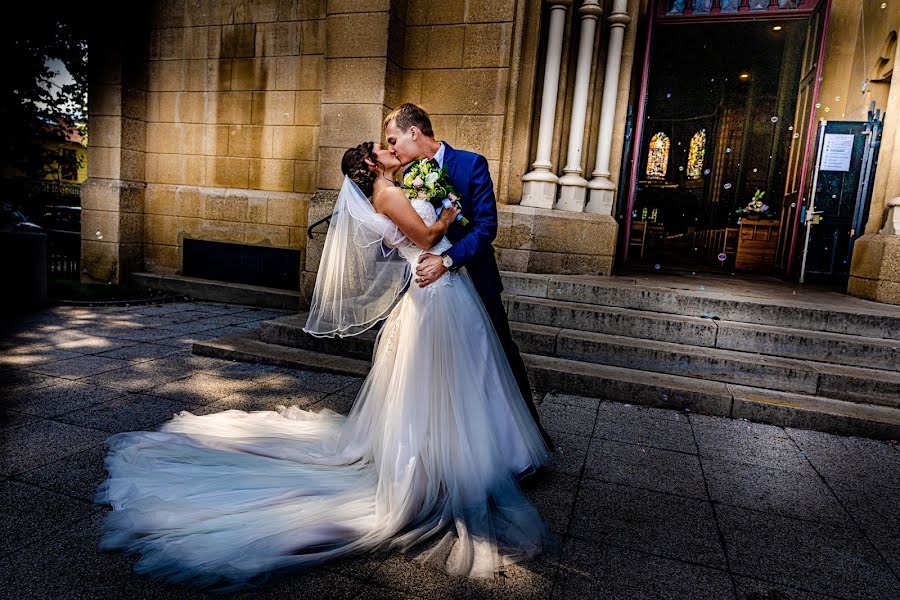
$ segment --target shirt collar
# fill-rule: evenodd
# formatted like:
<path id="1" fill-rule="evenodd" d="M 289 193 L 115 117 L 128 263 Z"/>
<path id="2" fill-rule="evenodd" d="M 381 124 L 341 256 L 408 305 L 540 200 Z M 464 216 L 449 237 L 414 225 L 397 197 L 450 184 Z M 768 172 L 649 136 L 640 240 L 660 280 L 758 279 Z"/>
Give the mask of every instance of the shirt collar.
<path id="1" fill-rule="evenodd" d="M 442 168 L 444 163 L 445 147 L 444 143 L 439 141 L 439 148 L 433 158 L 438 164 L 439 168 Z"/>

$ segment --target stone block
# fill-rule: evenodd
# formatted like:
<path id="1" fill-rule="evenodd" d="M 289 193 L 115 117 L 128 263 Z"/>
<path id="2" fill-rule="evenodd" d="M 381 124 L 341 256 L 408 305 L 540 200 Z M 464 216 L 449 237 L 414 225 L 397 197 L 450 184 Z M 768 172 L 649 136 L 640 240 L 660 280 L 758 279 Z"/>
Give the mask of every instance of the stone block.
<path id="1" fill-rule="evenodd" d="M 203 154 L 210 156 L 227 156 L 230 137 L 230 125 L 206 125 L 204 132 L 205 140 Z"/>
<path id="2" fill-rule="evenodd" d="M 92 86 L 90 95 L 88 99 L 89 114 L 93 117 L 102 115 L 109 116 L 117 116 L 121 115 L 121 100 L 122 96 L 121 85 L 115 84 L 102 84 Z"/>
<path id="3" fill-rule="evenodd" d="M 232 78 L 233 64 L 233 59 L 210 59 L 207 64 L 207 70 L 206 74 L 207 78 L 206 83 L 207 89 L 211 91 L 230 91 Z"/>
<path id="4" fill-rule="evenodd" d="M 293 190 L 294 176 L 294 166 L 292 160 L 265 159 L 252 159 L 250 163 L 250 174 L 249 187 L 253 189 L 262 190 L 283 191 L 288 192 Z"/>
<path id="5" fill-rule="evenodd" d="M 316 161 L 302 161 L 298 160 L 294 162 L 294 187 L 292 191 L 302 193 L 315 193 L 318 188 L 317 175 L 318 177 L 318 169 Z"/>
<path id="6" fill-rule="evenodd" d="M 184 123 L 206 123 L 206 93 L 202 92 L 183 92 L 175 95 L 175 120 Z"/>
<path id="7" fill-rule="evenodd" d="M 217 81 L 217 74 L 218 62 L 205 59 L 193 59 L 184 61 L 185 65 L 184 84 L 183 91 L 201 92 L 214 87 L 210 85 L 210 81 Z"/>
<path id="8" fill-rule="evenodd" d="M 463 66 L 464 31 L 465 27 L 461 25 L 441 25 L 437 26 L 410 27 L 407 29 L 403 68 L 420 69 L 458 68 Z"/>
<path id="9" fill-rule="evenodd" d="M 247 124 L 251 123 L 253 92 L 245 91 L 216 92 L 214 101 L 211 106 L 212 114 L 209 115 L 212 123 L 223 124 Z"/>
<path id="10" fill-rule="evenodd" d="M 387 52 L 388 12 L 363 12 L 359 13 L 330 15 L 326 20 L 325 51 L 325 58 L 370 57 L 385 57 Z"/>
<path id="11" fill-rule="evenodd" d="M 88 239 L 82 239 L 81 250 L 82 280 L 101 282 L 108 282 L 117 283 L 119 263 L 118 250 L 118 244 L 104 241 Z"/>
<path id="12" fill-rule="evenodd" d="M 238 222 L 245 223 L 248 219 L 248 208 L 249 202 L 247 196 L 235 194 L 214 193 L 212 194 L 204 194 L 201 198 L 201 216 L 205 221 L 219 221 Z"/>
<path id="13" fill-rule="evenodd" d="M 397 64 L 390 60 L 386 61 L 385 82 L 385 88 L 384 103 L 385 107 L 390 108 L 398 106 L 402 103 L 401 95 L 403 74 L 402 70 Z"/>
<path id="14" fill-rule="evenodd" d="M 176 187 L 169 185 L 160 185 L 152 184 L 147 186 L 145 197 L 145 213 L 147 216 L 156 215 L 166 215 L 173 216 L 178 214 L 176 203 Z"/>
<path id="15" fill-rule="evenodd" d="M 481 154 L 489 160 L 497 160 L 501 158 L 501 152 L 503 136 L 504 117 L 500 115 L 465 115 L 458 118 L 458 127 L 455 137 L 461 148 Z"/>
<path id="16" fill-rule="evenodd" d="M 301 23 L 297 21 L 288 21 L 286 22 L 257 23 L 255 40 L 256 48 L 255 56 L 293 56 L 299 54 L 301 49 Z"/>
<path id="17" fill-rule="evenodd" d="M 289 228 L 284 226 L 267 225 L 265 226 L 257 226 L 247 229 L 244 238 L 244 243 L 268 246 L 286 247 L 290 245 L 290 241 Z"/>
<path id="18" fill-rule="evenodd" d="M 177 216 L 144 214 L 144 234 L 143 241 L 147 244 L 154 244 L 174 246 L 178 244 Z"/>
<path id="19" fill-rule="evenodd" d="M 252 116 L 250 122 L 256 125 L 292 125 L 294 121 L 295 96 L 293 91 L 265 91 L 265 92 L 252 92 Z"/>
<path id="20" fill-rule="evenodd" d="M 149 91 L 180 91 L 184 89 L 185 71 L 184 61 L 180 60 L 171 60 L 167 61 L 151 61 L 148 67 L 148 81 Z"/>
<path id="21" fill-rule="evenodd" d="M 238 223 L 227 221 L 208 220 L 204 219 L 201 223 L 199 236 L 203 239 L 226 242 L 243 243 L 245 238 L 246 231 L 246 227 L 244 223 Z"/>
<path id="22" fill-rule="evenodd" d="M 207 185 L 208 181 L 207 164 L 207 158 L 200 156 L 182 155 L 180 158 L 182 162 L 182 179 L 179 183 L 187 185 Z"/>
<path id="23" fill-rule="evenodd" d="M 373 104 L 382 104 L 384 98 L 386 58 L 340 58 L 325 61 L 325 80 L 327 84 L 322 92 L 322 103 L 327 104 L 350 103 Z"/>
<path id="24" fill-rule="evenodd" d="M 504 23 L 474 24 L 465 25 L 465 45 L 463 57 L 463 67 L 467 68 L 488 67 L 509 67 L 512 36 L 512 22 Z"/>
<path id="25" fill-rule="evenodd" d="M 91 146 L 88 152 L 88 177 L 111 179 L 118 179 L 120 175 L 121 153 L 120 148 L 113 148 L 95 147 Z"/>
<path id="26" fill-rule="evenodd" d="M 267 197 L 264 195 L 258 195 L 258 193 L 248 197 L 248 222 L 253 223 L 263 224 L 267 222 Z M 251 172 L 253 167 L 251 162 Z"/>
<path id="27" fill-rule="evenodd" d="M 282 4 L 282 0 L 257 0 L 249 3 L 240 2 L 235 4 L 234 13 L 234 21 L 237 23 L 266 23 L 278 20 L 278 16 L 280 12 L 280 4 Z"/>
<path id="28" fill-rule="evenodd" d="M 465 19 L 465 0 L 448 0 L 437 3 L 424 0 L 409 0 L 406 15 L 408 25 L 418 25 L 463 23 Z"/>
<path id="29" fill-rule="evenodd" d="M 327 0 L 327 14 L 332 15 L 345 13 L 387 12 L 390 8 L 391 0 Z"/>
<path id="30" fill-rule="evenodd" d="M 207 157 L 206 174 L 206 178 L 209 184 L 218 187 L 229 187 L 244 188 L 248 187 L 249 181 L 249 159 L 245 158 L 221 157 Z"/>
<path id="31" fill-rule="evenodd" d="M 155 244 L 145 244 L 143 249 L 144 257 L 145 269 L 154 273 L 167 273 L 172 274 L 181 270 L 181 254 L 180 247 L 176 246 L 167 246 Z"/>
<path id="32" fill-rule="evenodd" d="M 247 125 L 233 125 L 229 127 L 228 146 L 228 155 L 234 157 L 261 158 L 268 158 L 272 156 L 272 145 L 273 131 L 271 127 Z"/>
<path id="33" fill-rule="evenodd" d="M 91 116 L 91 122 L 90 139 L 91 147 L 119 147 L 121 144 L 121 132 L 122 118 L 118 116 Z"/>
<path id="34" fill-rule="evenodd" d="M 319 136 L 318 138 L 319 128 L 308 126 L 275 126 L 273 130 L 272 156 L 279 159 L 300 160 L 314 160 L 318 152 Z"/>
<path id="35" fill-rule="evenodd" d="M 268 88 L 267 82 L 271 79 L 274 85 L 276 78 L 275 67 L 278 62 L 274 59 L 266 60 L 259 58 L 239 58 L 232 61 L 231 80 L 231 91 L 253 91 L 264 90 Z"/>
<path id="36" fill-rule="evenodd" d="M 422 91 L 422 103 L 431 113 L 466 114 L 490 114 L 499 115 L 504 113 L 508 73 L 506 69 L 489 69 L 461 70 L 433 71 L 427 74 L 428 80 Z"/>
<path id="37" fill-rule="evenodd" d="M 232 58 L 253 57 L 255 50 L 255 24 L 246 24 L 226 25 L 221 28 L 221 33 L 219 37 L 219 49 L 215 56 L 226 58 Z"/>
<path id="38" fill-rule="evenodd" d="M 321 190 L 339 190 L 343 181 L 343 176 L 340 170 L 340 162 L 346 149 L 351 146 L 337 147 L 326 147 L 320 146 L 317 165 L 318 169 L 317 180 L 318 184 L 317 187 Z"/>
<path id="39" fill-rule="evenodd" d="M 298 249 L 305 248 L 306 244 L 306 227 L 289 227 L 289 246 Z"/>
<path id="40" fill-rule="evenodd" d="M 305 125 L 318 127 L 321 121 L 321 92 L 317 91 L 296 91 L 295 98 L 294 125 Z"/>
<path id="41" fill-rule="evenodd" d="M 300 198 L 294 195 L 289 196 L 285 195 L 284 197 L 269 197 L 268 204 L 267 223 L 275 225 L 282 225 L 289 226 L 302 227 L 306 224 L 307 203 Z"/>
<path id="42" fill-rule="evenodd" d="M 325 42 L 326 20 L 318 20 L 313 20 L 303 21 L 301 28 L 301 53 L 305 55 L 325 54 Z"/>
<path id="43" fill-rule="evenodd" d="M 424 77 L 424 71 L 404 70 L 402 74 L 401 95 L 401 101 L 406 102 L 421 103 L 422 92 Z"/>
<path id="44" fill-rule="evenodd" d="M 188 59 L 206 59 L 209 55 L 209 47 L 208 40 L 209 36 L 207 28 L 203 27 L 188 27 L 183 29 L 183 53 L 181 57 Z"/>
<path id="45" fill-rule="evenodd" d="M 465 22 L 470 23 L 485 22 L 512 21 L 514 17 L 515 5 L 515 0 L 467 0 L 465 3 Z"/>
<path id="46" fill-rule="evenodd" d="M 163 60 L 169 60 L 185 58 L 184 43 L 185 28 L 178 27 L 172 28 L 163 28 L 154 30 L 154 37 L 158 36 L 158 57 L 153 57 Z"/>
<path id="47" fill-rule="evenodd" d="M 327 139 L 330 146 L 346 149 L 357 145 L 363 141 L 372 140 L 380 140 L 382 136 L 382 104 L 322 104 L 322 125 L 320 133 L 321 139 Z M 340 156 L 336 164 L 339 170 Z"/>
<path id="48" fill-rule="evenodd" d="M 190 186 L 177 186 L 175 193 L 175 200 L 176 214 L 185 217 L 201 217 L 201 209 L 200 194 L 198 188 Z"/>

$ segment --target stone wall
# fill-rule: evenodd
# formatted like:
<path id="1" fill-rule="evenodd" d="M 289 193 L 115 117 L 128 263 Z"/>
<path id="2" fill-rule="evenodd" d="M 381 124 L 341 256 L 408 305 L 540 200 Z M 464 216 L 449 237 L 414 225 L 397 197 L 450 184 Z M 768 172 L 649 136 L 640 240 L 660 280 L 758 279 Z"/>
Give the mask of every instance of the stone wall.
<path id="1" fill-rule="evenodd" d="M 230 2 L 161 0 L 150 36 L 147 85 L 146 184 L 144 215 L 144 268 L 154 272 L 173 272 L 181 269 L 181 251 L 184 237 L 304 249 L 308 198 L 316 191 L 325 26 L 325 1 L 281 2 L 272 1 Z"/>

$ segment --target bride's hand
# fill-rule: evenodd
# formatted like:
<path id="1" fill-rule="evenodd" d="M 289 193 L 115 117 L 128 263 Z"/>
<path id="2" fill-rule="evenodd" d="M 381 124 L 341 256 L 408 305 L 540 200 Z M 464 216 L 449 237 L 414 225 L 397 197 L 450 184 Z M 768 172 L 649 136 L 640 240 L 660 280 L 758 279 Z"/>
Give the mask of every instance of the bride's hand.
<path id="1" fill-rule="evenodd" d="M 438 219 L 447 229 L 454 222 L 461 211 L 452 205 L 450 208 L 444 207 L 441 212 Z"/>

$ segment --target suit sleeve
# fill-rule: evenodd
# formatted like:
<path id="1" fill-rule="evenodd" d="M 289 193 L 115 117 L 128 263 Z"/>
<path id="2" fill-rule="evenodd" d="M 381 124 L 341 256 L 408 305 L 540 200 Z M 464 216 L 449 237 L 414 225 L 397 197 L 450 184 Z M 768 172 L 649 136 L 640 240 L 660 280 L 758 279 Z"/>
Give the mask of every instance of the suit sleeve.
<path id="1" fill-rule="evenodd" d="M 497 211 L 493 185 L 489 172 L 487 160 L 479 154 L 474 163 L 472 173 L 469 205 L 471 214 L 464 215 L 469 219 L 468 233 L 458 240 L 446 254 L 453 260 L 453 271 L 465 266 L 474 258 L 492 251 L 492 243 L 497 234 Z"/>

